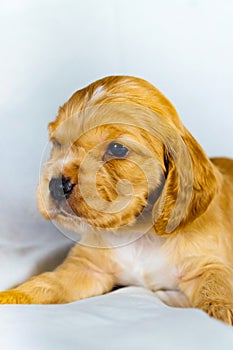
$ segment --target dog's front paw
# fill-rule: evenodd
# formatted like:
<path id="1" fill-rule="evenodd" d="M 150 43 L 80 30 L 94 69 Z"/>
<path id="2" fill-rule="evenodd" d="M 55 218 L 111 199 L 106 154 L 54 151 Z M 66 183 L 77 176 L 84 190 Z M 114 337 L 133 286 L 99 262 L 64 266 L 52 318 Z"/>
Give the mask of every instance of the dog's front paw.
<path id="1" fill-rule="evenodd" d="M 200 308 L 206 312 L 207 312 L 209 316 L 213 317 L 222 321 L 227 324 L 232 325 L 233 325 L 233 306 L 232 302 L 226 303 L 228 302 L 218 301 L 213 301 L 211 302 L 207 302 L 203 304 L 198 306 L 198 308 Z"/>
<path id="2" fill-rule="evenodd" d="M 0 292 L 0 304 L 31 304 L 31 301 L 29 297 L 24 293 L 17 290 L 8 290 L 10 291 L 6 291 Z"/>

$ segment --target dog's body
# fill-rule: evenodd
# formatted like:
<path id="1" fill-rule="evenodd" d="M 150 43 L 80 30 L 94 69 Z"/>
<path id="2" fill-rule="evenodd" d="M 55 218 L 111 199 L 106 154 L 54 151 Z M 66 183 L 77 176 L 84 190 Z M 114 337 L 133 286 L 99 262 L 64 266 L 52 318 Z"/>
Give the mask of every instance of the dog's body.
<path id="1" fill-rule="evenodd" d="M 50 159 L 45 168 L 38 192 L 40 211 L 48 219 L 53 219 L 62 226 L 82 234 L 81 242 L 73 248 L 64 263 L 55 270 L 35 277 L 14 289 L 0 293 L 0 303 L 64 303 L 109 292 L 117 285 L 139 285 L 150 289 L 169 305 L 197 307 L 229 324 L 233 324 L 233 160 L 222 158 L 209 160 L 199 145 L 182 124 L 174 108 L 166 98 L 150 84 L 140 79 L 129 77 L 107 77 L 75 93 L 60 110 L 56 121 L 49 124 L 50 138 L 54 145 Z"/>

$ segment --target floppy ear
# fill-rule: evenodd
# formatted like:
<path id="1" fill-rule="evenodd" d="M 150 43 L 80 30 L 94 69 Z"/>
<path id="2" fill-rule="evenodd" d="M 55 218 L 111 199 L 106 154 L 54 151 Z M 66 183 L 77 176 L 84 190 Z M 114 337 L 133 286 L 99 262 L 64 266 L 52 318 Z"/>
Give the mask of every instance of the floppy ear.
<path id="1" fill-rule="evenodd" d="M 213 165 L 204 152 L 201 147 L 188 131 L 184 128 L 181 135 L 169 145 L 165 145 L 165 163 L 167 171 L 165 185 L 159 200 L 155 203 L 152 214 L 153 218 L 154 226 L 157 235 L 166 235 L 190 223 L 205 212 L 217 192 L 217 180 L 215 174 L 215 170 Z"/>

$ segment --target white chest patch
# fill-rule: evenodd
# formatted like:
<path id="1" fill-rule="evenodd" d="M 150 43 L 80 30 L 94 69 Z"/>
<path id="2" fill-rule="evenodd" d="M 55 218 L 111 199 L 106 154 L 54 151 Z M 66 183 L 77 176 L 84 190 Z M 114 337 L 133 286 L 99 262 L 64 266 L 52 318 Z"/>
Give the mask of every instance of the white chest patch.
<path id="1" fill-rule="evenodd" d="M 163 242 L 163 238 L 157 237 L 153 235 L 145 235 L 136 241 L 126 246 L 114 249 L 114 260 L 117 264 L 119 268 L 119 271 L 116 276 L 117 284 L 122 285 L 136 285 L 145 287 L 153 291 L 164 290 L 178 290 L 177 277 L 178 274 L 175 267 L 170 265 L 166 256 L 162 248 Z"/>

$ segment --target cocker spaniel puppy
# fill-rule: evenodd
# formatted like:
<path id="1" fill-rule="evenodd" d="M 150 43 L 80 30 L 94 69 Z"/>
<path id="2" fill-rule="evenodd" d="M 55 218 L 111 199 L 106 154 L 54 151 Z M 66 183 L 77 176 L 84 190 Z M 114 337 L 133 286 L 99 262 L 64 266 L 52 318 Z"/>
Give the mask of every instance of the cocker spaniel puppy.
<path id="1" fill-rule="evenodd" d="M 153 86 L 144 80 L 127 76 L 112 76 L 100 80 L 77 92 L 60 108 L 56 120 L 49 124 L 50 140 L 53 144 L 49 161 L 45 165 L 38 191 L 38 200 L 41 214 L 66 229 L 81 234 L 81 240 L 73 248 L 64 262 L 53 271 L 36 276 L 16 288 L 0 293 L 0 303 L 66 303 L 110 292 L 116 286 L 136 285 L 148 288 L 169 305 L 202 309 L 212 316 L 229 324 L 233 322 L 233 160 L 224 158 L 209 159 L 197 142 L 183 125 L 173 105 Z"/>

